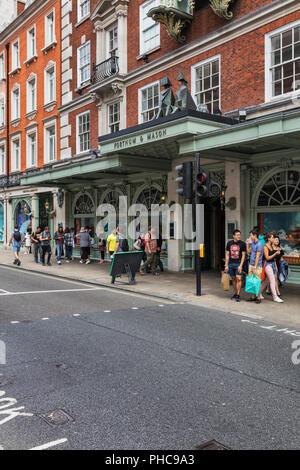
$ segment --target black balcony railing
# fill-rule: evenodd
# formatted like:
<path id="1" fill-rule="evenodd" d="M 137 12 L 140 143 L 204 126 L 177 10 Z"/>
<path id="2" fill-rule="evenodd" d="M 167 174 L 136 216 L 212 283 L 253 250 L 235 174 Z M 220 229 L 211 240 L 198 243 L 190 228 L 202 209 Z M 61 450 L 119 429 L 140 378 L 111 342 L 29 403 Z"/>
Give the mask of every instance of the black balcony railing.
<path id="1" fill-rule="evenodd" d="M 116 56 L 112 56 L 107 60 L 97 65 L 93 65 L 93 83 L 101 82 L 102 81 L 108 78 L 117 74 L 118 74 L 119 70 L 119 58 Z"/>
<path id="2" fill-rule="evenodd" d="M 14 175 L 8 176 L 10 177 L 4 176 L 0 177 L 0 188 L 11 187 L 20 185 L 21 175 L 17 174 L 19 175 Z"/>

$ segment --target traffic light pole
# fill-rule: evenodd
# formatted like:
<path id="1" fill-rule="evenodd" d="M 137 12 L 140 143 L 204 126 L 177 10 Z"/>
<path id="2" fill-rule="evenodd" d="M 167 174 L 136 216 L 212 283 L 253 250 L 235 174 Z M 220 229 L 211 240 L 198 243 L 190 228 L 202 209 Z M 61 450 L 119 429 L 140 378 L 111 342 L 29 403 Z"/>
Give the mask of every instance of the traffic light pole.
<path id="1" fill-rule="evenodd" d="M 195 194 L 195 201 L 196 205 L 195 209 L 196 215 L 196 242 L 195 259 L 196 281 L 196 296 L 202 296 L 201 289 L 201 278 L 202 258 L 204 255 L 203 251 L 204 243 L 204 204 L 200 204 L 200 196 L 198 195 L 196 189 Z M 196 153 L 195 158 L 195 174 L 197 175 L 198 172 L 200 172 L 200 157 L 199 153 Z"/>

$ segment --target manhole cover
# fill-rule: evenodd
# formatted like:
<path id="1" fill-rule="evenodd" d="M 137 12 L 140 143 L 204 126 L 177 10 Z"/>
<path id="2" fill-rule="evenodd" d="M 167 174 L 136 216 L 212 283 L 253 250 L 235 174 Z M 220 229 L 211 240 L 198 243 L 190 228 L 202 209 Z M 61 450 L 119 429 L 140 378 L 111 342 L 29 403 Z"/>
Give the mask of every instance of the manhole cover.
<path id="1" fill-rule="evenodd" d="M 220 443 L 215 440 L 210 440 L 212 441 L 208 441 L 201 445 L 196 447 L 197 450 L 229 450 L 231 449 L 227 447 Z"/>
<path id="2" fill-rule="evenodd" d="M 59 425 L 63 425 L 69 422 L 73 422 L 74 420 L 73 418 L 64 411 L 62 410 L 55 410 L 43 415 L 42 414 L 42 418 L 49 424 L 53 426 Z"/>

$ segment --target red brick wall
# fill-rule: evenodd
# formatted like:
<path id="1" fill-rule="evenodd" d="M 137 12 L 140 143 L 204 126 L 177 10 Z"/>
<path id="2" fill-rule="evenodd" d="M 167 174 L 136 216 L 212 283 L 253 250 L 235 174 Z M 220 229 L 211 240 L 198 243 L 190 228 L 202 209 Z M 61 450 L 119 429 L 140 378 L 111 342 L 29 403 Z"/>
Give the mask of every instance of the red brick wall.
<path id="1" fill-rule="evenodd" d="M 179 70 L 183 72 L 189 82 L 190 88 L 191 72 L 191 66 L 199 62 L 220 53 L 221 59 L 221 106 L 222 114 L 245 106 L 258 105 L 264 102 L 265 98 L 265 51 L 264 53 L 265 42 L 264 35 L 269 32 L 294 21 L 300 18 L 300 8 L 298 11 L 273 22 L 252 32 L 243 35 L 231 41 L 212 49 L 189 60 L 183 62 L 158 74 L 153 75 L 149 78 L 141 81 L 127 88 L 127 127 L 138 124 L 138 89 L 147 84 L 166 76 L 170 78 L 175 93 L 178 86 L 177 77 Z"/>
<path id="2" fill-rule="evenodd" d="M 48 118 L 59 114 L 57 110 L 61 103 L 61 51 L 60 46 L 61 42 L 60 15 L 60 0 L 52 0 L 36 13 L 24 24 L 12 34 L 9 40 L 11 44 L 19 37 L 20 61 L 21 70 L 12 77 L 10 75 L 10 120 L 12 119 L 11 110 L 11 91 L 15 84 L 20 84 L 20 115 L 21 119 L 20 123 L 17 127 L 9 126 L 9 132 L 12 133 L 17 131 L 21 131 L 21 172 L 26 170 L 26 127 L 32 122 L 37 122 L 38 126 L 37 136 L 38 142 L 37 154 L 38 160 L 38 166 L 43 166 L 44 162 L 44 130 L 43 119 Z M 57 106 L 53 111 L 48 112 L 43 109 L 44 101 L 44 70 L 50 60 L 56 63 L 56 96 Z M 33 120 L 31 121 L 25 117 L 27 110 L 26 106 L 27 98 L 27 80 L 31 73 L 37 74 L 37 113 Z M 55 32 L 57 43 L 56 48 L 50 49 L 46 55 L 41 51 L 45 46 L 45 15 L 53 9 L 55 7 Z M 36 26 L 36 48 L 38 59 L 27 67 L 24 63 L 27 58 L 27 30 L 35 24 Z M 60 151 L 59 128 L 59 117 L 57 120 L 57 157 L 59 160 Z M 6 136 L 6 128 L 0 135 L 0 139 Z M 11 50 L 10 46 L 10 70 L 11 68 Z M 5 68 L 7 58 L 5 56 Z M 4 49 L 4 46 L 0 51 Z"/>
<path id="3" fill-rule="evenodd" d="M 216 30 L 221 27 L 228 24 L 228 20 L 218 17 L 208 4 L 194 14 L 194 19 L 189 27 L 185 29 L 186 40 L 185 45 L 198 38 Z M 136 59 L 140 55 L 139 44 L 139 6 L 145 2 L 145 0 L 130 0 L 128 10 L 128 67 L 129 71 L 135 69 L 139 66 L 144 65 L 144 61 Z M 273 2 L 275 0 L 236 0 L 231 8 L 234 14 L 233 20 L 240 18 L 264 6 Z M 165 26 L 161 25 L 161 49 L 149 55 L 149 60 L 151 61 L 181 47 L 182 45 L 168 36 Z"/>

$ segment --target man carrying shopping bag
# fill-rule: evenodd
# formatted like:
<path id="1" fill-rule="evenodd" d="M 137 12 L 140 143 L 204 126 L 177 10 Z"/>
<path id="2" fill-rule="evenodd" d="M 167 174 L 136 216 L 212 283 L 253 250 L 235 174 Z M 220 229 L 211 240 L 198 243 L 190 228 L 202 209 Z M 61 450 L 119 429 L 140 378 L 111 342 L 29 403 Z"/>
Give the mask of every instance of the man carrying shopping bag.
<path id="1" fill-rule="evenodd" d="M 246 282 L 246 292 L 252 293 L 251 298 L 247 301 L 256 301 L 256 303 L 261 303 L 261 296 L 259 296 L 259 290 L 257 294 L 256 286 L 259 284 L 259 288 L 261 284 L 261 277 L 263 266 L 263 246 L 259 238 L 259 234 L 257 230 L 254 229 L 250 232 L 251 244 L 247 243 L 247 251 L 250 256 L 250 260 L 248 276 L 252 277 L 256 277 L 260 282 L 258 283 L 254 281 L 254 282 L 248 280 L 248 289 L 250 288 L 249 285 L 251 284 L 251 290 L 247 290 L 247 279 Z"/>

